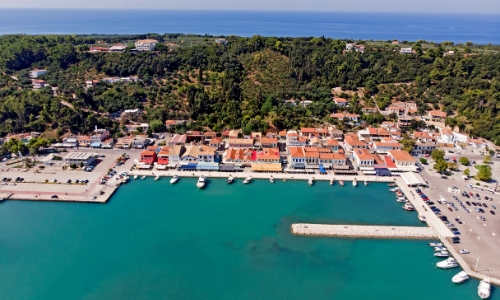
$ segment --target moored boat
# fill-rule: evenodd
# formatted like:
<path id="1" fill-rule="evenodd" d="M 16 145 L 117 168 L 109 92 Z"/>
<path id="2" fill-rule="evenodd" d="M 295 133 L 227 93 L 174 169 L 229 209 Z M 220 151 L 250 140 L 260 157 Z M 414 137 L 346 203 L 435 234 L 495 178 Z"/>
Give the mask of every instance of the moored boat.
<path id="1" fill-rule="evenodd" d="M 314 178 L 310 178 L 308 181 L 308 183 L 311 187 L 314 183 Z"/>
<path id="2" fill-rule="evenodd" d="M 170 182 L 171 184 L 175 184 L 179 179 L 179 176 L 178 175 L 174 175 L 171 179 Z"/>
<path id="3" fill-rule="evenodd" d="M 436 266 L 443 269 L 446 269 L 458 267 L 458 265 L 455 259 L 451 257 L 449 257 L 449 258 L 443 261 L 437 263 Z"/>
<path id="4" fill-rule="evenodd" d="M 434 251 L 447 251 L 447 248 L 446 248 L 442 246 L 436 246 L 435 248 L 434 246 Z"/>
<path id="5" fill-rule="evenodd" d="M 161 176 L 157 175 L 154 180 L 156 181 L 160 179 L 160 177 Z"/>
<path id="6" fill-rule="evenodd" d="M 357 186 L 357 182 L 356 177 L 352 183 L 353 187 L 356 187 Z"/>
<path id="7" fill-rule="evenodd" d="M 273 177 L 271 175 L 270 179 L 270 183 L 274 183 L 275 181 Z"/>
<path id="8" fill-rule="evenodd" d="M 402 208 L 407 211 L 413 211 L 415 210 L 413 206 L 414 205 L 412 205 L 408 203 L 406 203 Z"/>
<path id="9" fill-rule="evenodd" d="M 342 181 L 343 180 L 339 181 L 339 184 L 342 186 L 344 186 L 344 182 Z"/>
<path id="10" fill-rule="evenodd" d="M 407 201 L 408 200 L 404 197 L 398 197 L 396 201 L 402 203 L 406 203 Z"/>
<path id="11" fill-rule="evenodd" d="M 129 176 L 124 176 L 121 181 L 123 183 L 127 183 L 129 179 Z"/>
<path id="12" fill-rule="evenodd" d="M 134 178 L 135 181 L 138 177 L 138 175 L 134 175 L 133 179 Z"/>
<path id="13" fill-rule="evenodd" d="M 462 283 L 468 280 L 469 278 L 468 274 L 464 271 L 461 271 L 452 277 L 452 282 L 455 283 Z"/>
<path id="14" fill-rule="evenodd" d="M 229 184 L 232 184 L 234 182 L 234 178 L 230 175 L 227 180 L 228 185 Z"/>
<path id="15" fill-rule="evenodd" d="M 141 178 L 141 179 L 145 179 L 146 177 L 144 174 Z"/>
<path id="16" fill-rule="evenodd" d="M 205 187 L 206 183 L 206 178 L 203 174 L 202 176 L 200 176 L 196 184 L 197 187 L 201 189 L 201 188 Z"/>
<path id="17" fill-rule="evenodd" d="M 247 184 L 251 182 L 252 178 L 253 177 L 248 176 L 250 177 L 245 178 L 243 182 L 245 184 Z"/>
<path id="18" fill-rule="evenodd" d="M 393 188 L 388 190 L 392 192 L 396 192 L 400 189 L 397 187 Z"/>
<path id="19" fill-rule="evenodd" d="M 434 256 L 439 257 L 449 257 L 449 252 L 447 251 L 440 251 L 435 253 L 434 252 Z"/>
<path id="20" fill-rule="evenodd" d="M 426 217 L 422 215 L 418 215 L 419 220 L 422 222 L 426 223 Z"/>
<path id="21" fill-rule="evenodd" d="M 434 247 L 439 247 L 443 246 L 443 244 L 438 242 L 432 242 L 428 244 L 429 246 Z"/>
<path id="22" fill-rule="evenodd" d="M 366 180 L 364 180 L 364 185 L 367 186 L 368 186 L 368 181 Z"/>
<path id="23" fill-rule="evenodd" d="M 488 299 L 490 296 L 490 290 L 491 288 L 490 279 L 487 277 L 480 281 L 478 288 L 478 294 L 481 299 Z"/>
<path id="24" fill-rule="evenodd" d="M 334 185 L 334 180 L 333 177 L 330 181 L 330 185 Z"/>
<path id="25" fill-rule="evenodd" d="M 395 183 L 391 183 L 387 185 L 390 187 L 397 186 L 397 184 Z"/>

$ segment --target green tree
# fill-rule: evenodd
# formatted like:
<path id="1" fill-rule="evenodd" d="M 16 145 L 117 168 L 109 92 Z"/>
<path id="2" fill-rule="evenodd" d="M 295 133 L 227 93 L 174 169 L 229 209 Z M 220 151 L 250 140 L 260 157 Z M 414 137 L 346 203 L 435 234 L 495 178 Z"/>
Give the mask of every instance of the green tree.
<path id="1" fill-rule="evenodd" d="M 439 160 L 434 164 L 434 168 L 437 172 L 441 173 L 447 170 L 448 166 L 448 163 L 442 159 L 440 160 Z"/>
<path id="2" fill-rule="evenodd" d="M 152 132 L 156 133 L 157 132 L 161 132 L 165 130 L 165 127 L 162 121 L 157 119 L 156 120 L 152 120 L 149 124 L 149 128 L 151 128 Z"/>
<path id="3" fill-rule="evenodd" d="M 477 178 L 482 181 L 489 181 L 491 178 L 492 174 L 491 167 L 488 165 L 483 165 L 479 167 L 479 171 L 477 175 Z"/>
<path id="4" fill-rule="evenodd" d="M 469 168 L 466 168 L 463 172 L 464 175 L 468 177 L 469 175 L 470 177 L 470 172 Z"/>
<path id="5" fill-rule="evenodd" d="M 491 162 L 491 156 L 487 155 L 485 155 L 483 162 L 483 164 L 490 164 Z"/>
<path id="6" fill-rule="evenodd" d="M 423 164 L 427 164 L 427 159 L 424 158 L 420 158 L 419 161 Z"/>
<path id="7" fill-rule="evenodd" d="M 462 165 L 467 166 L 471 163 L 470 162 L 468 158 L 463 156 L 459 158 L 459 161 Z"/>
<path id="8" fill-rule="evenodd" d="M 441 160 L 444 160 L 445 152 L 443 150 L 439 149 L 436 149 L 432 151 L 431 156 L 433 159 L 433 160 L 437 162 Z"/>
<path id="9" fill-rule="evenodd" d="M 415 145 L 416 141 L 407 135 L 405 134 L 401 140 L 400 139 L 400 143 L 404 146 L 403 147 L 402 149 L 406 151 L 411 153 L 412 150 L 414 145 Z"/>

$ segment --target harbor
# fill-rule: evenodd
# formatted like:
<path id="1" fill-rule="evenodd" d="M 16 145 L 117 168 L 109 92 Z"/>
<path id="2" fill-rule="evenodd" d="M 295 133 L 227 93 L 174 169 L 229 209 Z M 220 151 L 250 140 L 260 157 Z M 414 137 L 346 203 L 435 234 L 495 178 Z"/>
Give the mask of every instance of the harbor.
<path id="1" fill-rule="evenodd" d="M 424 240 L 435 239 L 439 236 L 431 228 L 427 227 L 392 226 L 381 226 L 359 225 L 338 225 L 316 224 L 292 224 L 291 229 L 292 234 L 297 235 L 324 236 L 329 237 L 352 238 L 368 238 L 391 239 L 422 239 Z"/>

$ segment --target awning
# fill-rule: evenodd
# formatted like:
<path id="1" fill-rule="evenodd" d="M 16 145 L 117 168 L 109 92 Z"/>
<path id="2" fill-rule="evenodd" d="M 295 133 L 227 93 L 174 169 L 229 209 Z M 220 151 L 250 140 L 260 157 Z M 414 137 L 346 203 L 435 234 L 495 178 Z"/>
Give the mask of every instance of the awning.
<path id="1" fill-rule="evenodd" d="M 375 175 L 376 173 L 376 171 L 363 171 L 363 174 L 368 175 Z"/>
<path id="2" fill-rule="evenodd" d="M 182 165 L 178 167 L 182 170 L 196 170 L 197 164 L 185 164 L 187 165 Z"/>
<path id="3" fill-rule="evenodd" d="M 203 170 L 218 171 L 219 169 L 219 164 L 215 163 L 198 163 L 196 167 L 197 170 Z"/>
<path id="4" fill-rule="evenodd" d="M 148 164 L 141 164 L 137 167 L 140 169 L 150 169 L 152 166 Z"/>
<path id="5" fill-rule="evenodd" d="M 159 170 L 163 170 L 167 169 L 167 165 L 158 165 L 158 163 L 155 167 L 155 169 Z"/>
<path id="6" fill-rule="evenodd" d="M 91 142 L 90 147 L 97 148 L 101 147 L 101 143 L 95 142 L 93 143 L 92 144 Z"/>
<path id="7" fill-rule="evenodd" d="M 385 169 L 381 168 L 378 168 L 374 171 L 376 171 L 376 175 L 379 176 L 391 176 L 391 172 L 386 168 Z"/>
<path id="8" fill-rule="evenodd" d="M 261 172 L 282 172 L 282 165 L 278 163 L 264 164 L 266 163 L 252 163 L 252 171 Z"/>
<path id="9" fill-rule="evenodd" d="M 327 173 L 322 164 L 320 164 L 319 167 L 321 173 Z"/>
<path id="10" fill-rule="evenodd" d="M 333 166 L 334 170 L 348 170 L 351 168 L 347 165 L 335 165 Z"/>
<path id="11" fill-rule="evenodd" d="M 405 172 L 401 174 L 401 177 L 405 182 L 408 186 L 427 186 L 427 184 L 420 175 L 412 172 Z"/>
<path id="12" fill-rule="evenodd" d="M 221 171 L 234 171 L 235 167 L 234 168 L 234 164 L 223 164 L 219 165 L 220 172 Z"/>

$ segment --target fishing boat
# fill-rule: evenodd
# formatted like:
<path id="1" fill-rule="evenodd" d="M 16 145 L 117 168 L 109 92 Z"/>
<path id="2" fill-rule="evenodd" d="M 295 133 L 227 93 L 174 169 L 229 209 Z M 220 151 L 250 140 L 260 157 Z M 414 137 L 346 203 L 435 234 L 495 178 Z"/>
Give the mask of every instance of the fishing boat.
<path id="1" fill-rule="evenodd" d="M 228 179 L 227 178 L 227 183 L 230 184 L 232 184 L 234 182 L 234 178 L 230 175 Z"/>
<path id="2" fill-rule="evenodd" d="M 135 181 L 138 177 L 138 175 L 134 175 L 133 179 L 134 178 Z"/>
<path id="3" fill-rule="evenodd" d="M 424 223 L 426 223 L 426 217 L 422 215 L 418 215 L 419 220 Z"/>
<path id="4" fill-rule="evenodd" d="M 200 176 L 196 184 L 196 186 L 200 189 L 204 187 L 205 187 L 206 183 L 206 178 L 203 174 L 202 176 Z"/>
<path id="5" fill-rule="evenodd" d="M 245 178 L 243 182 L 245 184 L 247 184 L 251 182 L 252 178 L 253 177 L 248 176 L 250 177 Z"/>
<path id="6" fill-rule="evenodd" d="M 158 175 L 153 179 L 156 181 L 160 179 L 160 175 Z"/>
<path id="7" fill-rule="evenodd" d="M 408 203 L 406 203 L 402 208 L 407 211 L 413 211 L 415 210 L 413 206 L 414 205 L 412 205 Z"/>
<path id="8" fill-rule="evenodd" d="M 368 181 L 366 180 L 364 180 L 364 185 L 367 186 L 368 186 Z"/>
<path id="9" fill-rule="evenodd" d="M 144 174 L 141 178 L 141 180 L 145 179 L 146 177 Z"/>
<path id="10" fill-rule="evenodd" d="M 344 182 L 342 181 L 343 180 L 339 181 L 339 184 L 342 186 L 344 186 Z"/>
<path id="11" fill-rule="evenodd" d="M 434 256 L 439 257 L 447 257 L 445 258 L 449 257 L 449 252 L 447 251 L 440 251 L 435 253 L 434 252 Z"/>
<path id="12" fill-rule="evenodd" d="M 478 294 L 481 299 L 488 299 L 490 296 L 490 290 L 491 288 L 490 279 L 487 277 L 480 281 L 478 288 Z"/>
<path id="13" fill-rule="evenodd" d="M 357 182 L 356 177 L 352 183 L 353 187 L 356 187 L 357 186 Z"/>
<path id="14" fill-rule="evenodd" d="M 429 246 L 434 247 L 440 247 L 444 245 L 441 243 L 432 242 L 428 244 Z"/>
<path id="15" fill-rule="evenodd" d="M 443 269 L 446 269 L 458 267 L 458 265 L 454 258 L 450 257 L 449 258 L 443 261 L 437 263 L 436 266 Z"/>
<path id="16" fill-rule="evenodd" d="M 436 246 L 435 248 L 434 246 L 434 251 L 447 251 L 447 248 L 446 248 L 442 246 Z"/>
<path id="17" fill-rule="evenodd" d="M 270 179 L 270 183 L 274 183 L 275 181 L 273 177 L 271 175 Z"/>
<path id="18" fill-rule="evenodd" d="M 334 186 L 332 185 L 334 185 L 334 180 L 333 177 L 330 181 L 330 185 Z"/>
<path id="19" fill-rule="evenodd" d="M 170 182 L 171 184 L 175 184 L 179 179 L 179 176 L 178 175 L 174 175 L 171 179 Z"/>
<path id="20" fill-rule="evenodd" d="M 308 181 L 308 183 L 311 187 L 314 183 L 314 178 L 310 178 Z"/>
<path id="21" fill-rule="evenodd" d="M 464 271 L 462 271 L 456 274 L 456 275 L 452 277 L 452 282 L 455 283 L 462 283 L 468 280 L 469 278 L 468 274 Z"/>

